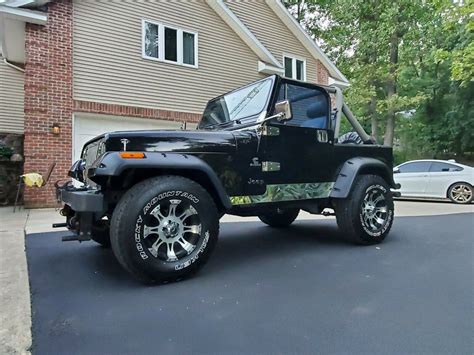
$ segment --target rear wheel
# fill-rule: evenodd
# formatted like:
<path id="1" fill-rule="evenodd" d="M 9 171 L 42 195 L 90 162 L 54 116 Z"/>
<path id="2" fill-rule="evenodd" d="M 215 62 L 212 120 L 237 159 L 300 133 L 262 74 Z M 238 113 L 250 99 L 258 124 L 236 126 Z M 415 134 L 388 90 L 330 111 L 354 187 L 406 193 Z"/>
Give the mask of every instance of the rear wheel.
<path id="1" fill-rule="evenodd" d="M 111 225 L 111 238 L 112 248 L 118 260 L 125 269 L 138 279 L 146 283 L 157 282 L 175 281 L 190 275 L 202 267 L 209 257 L 217 242 L 219 226 L 218 212 L 213 200 L 210 196 L 200 185 L 193 181 L 179 176 L 163 176 L 149 179 L 135 185 L 122 197 L 113 214 Z"/>
<path id="2" fill-rule="evenodd" d="M 264 223 L 272 227 L 279 228 L 287 227 L 293 223 L 296 219 L 299 213 L 299 209 L 277 209 L 277 210 L 263 215 L 259 215 L 258 218 Z"/>
<path id="3" fill-rule="evenodd" d="M 393 222 L 394 212 L 394 206 L 392 194 L 388 185 L 382 177 L 375 175 L 361 175 L 356 178 L 352 191 L 348 198 L 335 201 L 335 209 L 338 226 L 348 239 L 359 244 L 374 244 L 382 242 L 390 231 Z"/>
<path id="4" fill-rule="evenodd" d="M 448 196 L 451 201 L 458 204 L 467 204 L 472 202 L 473 198 L 473 188 L 470 184 L 466 183 L 456 183 L 449 188 L 448 192 Z"/>

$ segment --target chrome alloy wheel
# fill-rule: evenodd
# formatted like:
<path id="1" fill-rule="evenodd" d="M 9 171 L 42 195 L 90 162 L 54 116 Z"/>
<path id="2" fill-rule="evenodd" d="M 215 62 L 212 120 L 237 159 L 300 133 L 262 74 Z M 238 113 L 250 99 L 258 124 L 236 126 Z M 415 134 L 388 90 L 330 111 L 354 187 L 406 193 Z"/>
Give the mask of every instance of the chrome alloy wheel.
<path id="1" fill-rule="evenodd" d="M 452 200 L 459 203 L 465 203 L 471 200 L 473 194 L 472 189 L 468 186 L 464 184 L 458 184 L 452 188 L 450 192 Z"/>
<path id="2" fill-rule="evenodd" d="M 388 205 L 382 190 L 375 188 L 367 192 L 364 198 L 362 205 L 361 215 L 361 219 L 366 229 L 373 233 L 381 232 L 387 223 L 389 219 L 389 210 Z"/>
<path id="3" fill-rule="evenodd" d="M 201 236 L 201 222 L 197 211 L 188 201 L 177 199 L 172 199 L 168 201 L 163 201 L 152 210 L 145 220 L 143 231 L 143 240 L 149 251 L 154 257 L 167 262 L 174 262 L 192 253 L 196 248 Z"/>

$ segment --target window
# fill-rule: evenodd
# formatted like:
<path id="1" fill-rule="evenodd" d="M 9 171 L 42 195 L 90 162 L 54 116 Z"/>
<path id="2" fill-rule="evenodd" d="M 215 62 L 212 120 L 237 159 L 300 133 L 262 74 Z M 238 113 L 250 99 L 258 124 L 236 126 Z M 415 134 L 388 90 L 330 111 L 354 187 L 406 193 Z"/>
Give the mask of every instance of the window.
<path id="1" fill-rule="evenodd" d="M 243 119 L 259 115 L 266 107 L 271 93 L 273 78 L 263 79 L 247 86 L 224 95 L 209 102 L 204 112 L 198 128 L 204 128 L 229 123 L 232 121 L 239 121 Z"/>
<path id="2" fill-rule="evenodd" d="M 285 77 L 289 78 L 293 78 L 293 67 L 292 62 L 293 64 L 293 59 L 288 57 L 285 57 L 284 59 L 285 73 Z"/>
<path id="3" fill-rule="evenodd" d="M 160 48 L 159 39 L 159 25 L 152 23 L 148 22 L 144 22 L 144 41 L 143 45 L 144 49 L 144 55 L 148 57 L 159 58 L 159 46 Z"/>
<path id="4" fill-rule="evenodd" d="M 193 33 L 183 32 L 183 62 L 184 64 L 195 65 L 195 36 Z"/>
<path id="5" fill-rule="evenodd" d="M 178 30 L 165 27 L 165 60 L 167 60 L 177 62 L 178 58 L 177 57 L 177 31 Z"/>
<path id="6" fill-rule="evenodd" d="M 423 161 L 425 162 L 418 162 L 408 163 L 403 165 L 399 167 L 400 173 L 411 173 L 428 172 L 431 164 L 431 162 L 427 161 Z"/>
<path id="7" fill-rule="evenodd" d="M 316 88 L 284 83 L 280 86 L 278 97 L 278 101 L 289 100 L 292 108 L 293 118 L 285 123 L 287 125 L 304 127 L 325 129 L 328 125 L 329 109 L 329 101 L 326 93 L 321 90 Z"/>
<path id="8" fill-rule="evenodd" d="M 198 37 L 197 33 L 191 31 L 185 30 L 151 21 L 143 20 L 142 54 L 143 58 L 173 63 L 197 68 L 198 58 Z"/>
<path id="9" fill-rule="evenodd" d="M 292 79 L 294 79 L 304 81 L 306 80 L 306 62 L 305 60 L 301 58 L 297 58 L 289 56 L 284 56 L 285 77 Z"/>
<path id="10" fill-rule="evenodd" d="M 441 162 L 433 162 L 430 168 L 430 172 L 448 172 L 461 171 L 464 169 L 455 165 L 450 164 Z"/>

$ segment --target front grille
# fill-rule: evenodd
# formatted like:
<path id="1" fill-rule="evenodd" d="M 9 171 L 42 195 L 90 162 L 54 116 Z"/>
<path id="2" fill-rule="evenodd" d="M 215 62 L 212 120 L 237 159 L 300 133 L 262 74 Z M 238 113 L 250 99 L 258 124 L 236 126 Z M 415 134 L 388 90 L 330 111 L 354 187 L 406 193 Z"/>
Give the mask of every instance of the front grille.
<path id="1" fill-rule="evenodd" d="M 81 157 L 84 161 L 85 163 L 85 167 L 88 168 L 95 162 L 97 158 L 105 152 L 105 139 L 103 138 L 96 141 L 94 141 L 90 143 L 85 146 Z"/>

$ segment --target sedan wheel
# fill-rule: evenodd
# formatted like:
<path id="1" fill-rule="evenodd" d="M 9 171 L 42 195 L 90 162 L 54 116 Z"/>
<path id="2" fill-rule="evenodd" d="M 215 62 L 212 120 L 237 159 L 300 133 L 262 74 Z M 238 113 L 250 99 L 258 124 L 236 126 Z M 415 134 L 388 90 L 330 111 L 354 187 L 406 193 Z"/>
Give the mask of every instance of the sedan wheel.
<path id="1" fill-rule="evenodd" d="M 448 196 L 452 202 L 460 204 L 466 204 L 471 202 L 473 198 L 473 187 L 466 183 L 456 183 L 449 189 Z"/>

